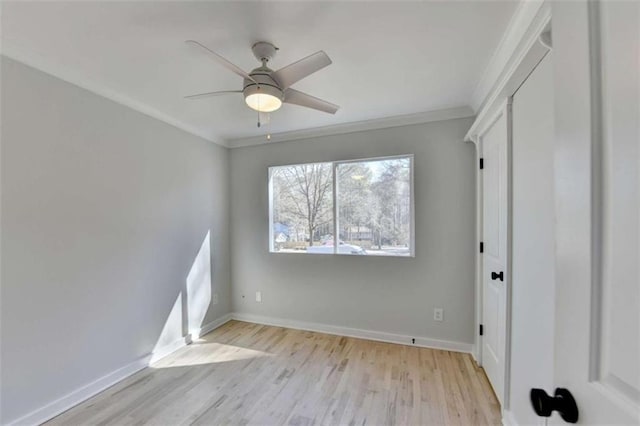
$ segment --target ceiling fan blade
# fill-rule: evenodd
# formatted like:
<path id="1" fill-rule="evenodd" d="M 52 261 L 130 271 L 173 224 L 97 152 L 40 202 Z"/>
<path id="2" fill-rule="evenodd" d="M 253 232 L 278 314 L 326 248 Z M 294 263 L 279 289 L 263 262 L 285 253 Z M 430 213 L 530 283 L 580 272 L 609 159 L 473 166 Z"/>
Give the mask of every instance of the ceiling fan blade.
<path id="1" fill-rule="evenodd" d="M 242 93 L 242 91 L 238 90 L 234 91 L 221 91 L 209 92 L 191 95 L 185 96 L 185 99 L 191 99 L 189 100 L 199 99 L 218 96 L 221 95 L 237 93 Z"/>
<path id="2" fill-rule="evenodd" d="M 284 102 L 318 110 L 332 114 L 334 114 L 339 110 L 339 106 L 323 100 L 290 88 L 285 90 L 284 95 Z"/>
<path id="3" fill-rule="evenodd" d="M 223 66 L 228 69 L 240 76 L 244 78 L 253 81 L 255 84 L 255 80 L 246 72 L 236 65 L 232 63 L 220 55 L 198 42 L 193 40 L 186 40 L 185 43 L 195 47 L 208 54 L 215 60 Z"/>
<path id="4" fill-rule="evenodd" d="M 324 51 L 319 51 L 311 55 L 271 73 L 271 77 L 275 79 L 284 90 L 298 81 L 323 68 L 331 64 L 332 61 Z"/>

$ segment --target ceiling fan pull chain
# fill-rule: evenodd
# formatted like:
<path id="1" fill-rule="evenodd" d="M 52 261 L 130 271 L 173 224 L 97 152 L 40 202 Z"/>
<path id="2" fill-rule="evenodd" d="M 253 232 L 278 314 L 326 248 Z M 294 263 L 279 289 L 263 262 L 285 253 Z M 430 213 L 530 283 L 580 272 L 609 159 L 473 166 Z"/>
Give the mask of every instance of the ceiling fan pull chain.
<path id="1" fill-rule="evenodd" d="M 257 127 L 260 128 L 261 126 L 261 119 L 260 106 L 260 102 L 261 98 L 259 96 L 257 101 L 258 105 L 258 111 L 257 109 L 258 116 L 258 120 Z M 257 90 L 260 90 L 260 86 L 258 84 L 257 86 Z"/>
<path id="2" fill-rule="evenodd" d="M 270 123 L 270 113 L 266 112 L 258 112 L 258 127 L 259 127 L 271 124 Z"/>

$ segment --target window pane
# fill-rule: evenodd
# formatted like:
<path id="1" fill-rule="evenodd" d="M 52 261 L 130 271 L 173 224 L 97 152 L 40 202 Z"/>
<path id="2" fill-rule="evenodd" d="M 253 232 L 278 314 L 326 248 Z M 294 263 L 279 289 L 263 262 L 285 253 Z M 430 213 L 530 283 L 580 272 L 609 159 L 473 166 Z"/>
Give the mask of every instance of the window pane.
<path id="1" fill-rule="evenodd" d="M 341 244 L 340 253 L 355 254 L 362 248 L 368 255 L 402 256 L 411 256 L 411 157 L 344 163 L 339 163 L 336 171 L 338 183 L 338 221 Z"/>
<path id="2" fill-rule="evenodd" d="M 272 250 L 281 252 L 304 253 L 333 253 L 333 172 L 331 163 L 317 163 L 309 164 L 274 167 L 270 169 L 272 190 L 271 195 L 272 210 L 271 214 L 272 238 Z"/>

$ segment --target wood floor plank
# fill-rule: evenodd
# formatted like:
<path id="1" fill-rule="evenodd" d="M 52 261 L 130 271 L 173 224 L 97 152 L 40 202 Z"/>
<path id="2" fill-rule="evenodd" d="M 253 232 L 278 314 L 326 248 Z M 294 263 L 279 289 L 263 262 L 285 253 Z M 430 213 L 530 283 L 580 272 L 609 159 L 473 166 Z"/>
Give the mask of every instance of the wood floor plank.
<path id="1" fill-rule="evenodd" d="M 296 426 L 329 425 L 497 425 L 501 423 L 500 407 L 482 369 L 476 366 L 468 354 L 413 347 L 235 321 L 231 321 L 186 347 L 181 349 L 50 421 L 46 425 L 287 425 Z"/>

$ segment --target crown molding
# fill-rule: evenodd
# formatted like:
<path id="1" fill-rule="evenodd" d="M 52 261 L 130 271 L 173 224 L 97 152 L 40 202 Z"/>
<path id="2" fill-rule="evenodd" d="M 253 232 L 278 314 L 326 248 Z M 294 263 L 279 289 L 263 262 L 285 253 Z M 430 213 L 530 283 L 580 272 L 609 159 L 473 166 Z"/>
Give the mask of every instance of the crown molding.
<path id="1" fill-rule="evenodd" d="M 548 1 L 540 2 L 536 1 L 532 2 L 524 1 L 525 4 L 530 3 L 538 7 L 528 6 L 520 6 L 519 13 L 524 7 L 528 13 L 521 12 L 519 18 L 512 21 L 517 21 L 521 28 L 514 37 L 509 44 L 514 46 L 501 68 L 495 72 L 496 79 L 491 88 L 485 95 L 477 112 L 476 119 L 465 136 L 465 141 L 471 141 L 477 143 L 478 132 L 496 113 L 507 98 L 512 96 L 533 70 L 549 51 L 550 47 L 539 41 L 541 35 L 550 28 L 551 16 L 551 7 Z M 497 62 L 492 61 L 493 67 Z M 522 17 L 527 16 L 527 21 Z M 509 36 L 509 30 L 505 35 Z"/>
<path id="2" fill-rule="evenodd" d="M 196 127 L 174 118 L 145 103 L 132 98 L 104 84 L 91 79 L 66 67 L 48 60 L 40 55 L 29 52 L 4 39 L 0 39 L 0 54 L 21 63 L 101 96 L 110 100 L 196 136 L 224 147 L 229 147 L 224 139 L 216 138 Z"/>
<path id="3" fill-rule="evenodd" d="M 46 59 L 42 56 L 26 50 L 4 39 L 0 39 L 0 54 L 69 83 L 84 89 L 191 134 L 226 148 L 236 148 L 266 144 L 265 136 L 259 136 L 229 140 L 215 137 L 201 129 L 170 116 L 145 103 L 131 97 L 102 83 L 98 82 L 64 66 Z M 453 119 L 470 117 L 474 116 L 474 111 L 468 105 L 450 108 L 362 121 L 351 122 L 315 128 L 298 130 L 272 134 L 269 143 L 281 142 L 323 136 L 336 135 L 362 131 L 396 127 Z"/>
<path id="4" fill-rule="evenodd" d="M 473 117 L 475 112 L 468 106 L 461 106 L 452 108 L 436 110 L 412 114 L 402 115 L 370 120 L 352 122 L 314 128 L 271 134 L 269 142 L 262 136 L 234 139 L 228 141 L 229 148 L 236 148 L 259 145 L 325 136 L 337 135 L 362 131 L 388 128 L 461 118 Z"/>
<path id="5" fill-rule="evenodd" d="M 543 0 L 521 0 L 489 62 L 475 88 L 471 100 L 471 106 L 475 112 L 478 112 L 486 103 L 504 71 L 508 66 L 513 56 L 520 50 L 519 46 L 522 40 L 526 38 L 531 26 L 539 15 L 544 5 L 549 10 L 549 5 Z"/>

